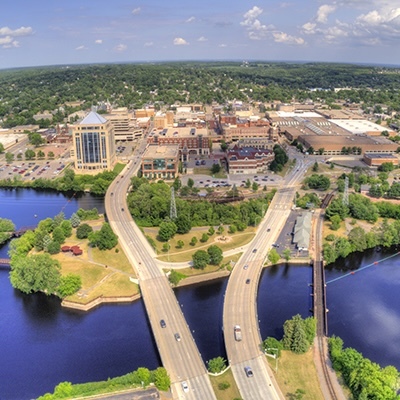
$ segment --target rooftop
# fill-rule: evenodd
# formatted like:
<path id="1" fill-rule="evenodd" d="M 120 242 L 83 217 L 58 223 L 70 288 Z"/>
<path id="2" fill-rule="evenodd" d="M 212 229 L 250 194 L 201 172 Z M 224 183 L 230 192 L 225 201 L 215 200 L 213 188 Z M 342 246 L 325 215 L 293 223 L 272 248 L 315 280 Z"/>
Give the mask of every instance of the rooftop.
<path id="1" fill-rule="evenodd" d="M 179 145 L 165 145 L 161 146 L 155 145 L 149 145 L 145 151 L 143 155 L 143 159 L 146 158 L 176 158 L 179 153 Z"/>
<path id="2" fill-rule="evenodd" d="M 107 122 L 107 120 L 97 113 L 93 111 L 91 111 L 77 124 L 82 125 L 87 125 L 92 124 L 94 125 L 103 124 Z"/>

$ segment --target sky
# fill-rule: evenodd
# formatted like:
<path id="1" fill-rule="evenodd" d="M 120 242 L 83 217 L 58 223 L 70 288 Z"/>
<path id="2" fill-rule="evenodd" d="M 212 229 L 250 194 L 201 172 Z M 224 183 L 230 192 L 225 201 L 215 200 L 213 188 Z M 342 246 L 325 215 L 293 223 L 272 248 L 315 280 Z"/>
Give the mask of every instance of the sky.
<path id="1" fill-rule="evenodd" d="M 131 62 L 176 61 L 182 60 L 295 61 L 336 62 L 400 65 L 400 0 L 290 0 L 286 1 L 266 0 L 255 2 L 240 0 L 150 0 L 144 1 L 108 0 L 11 0 L 2 2 L 0 17 L 0 69 L 46 65 Z"/>

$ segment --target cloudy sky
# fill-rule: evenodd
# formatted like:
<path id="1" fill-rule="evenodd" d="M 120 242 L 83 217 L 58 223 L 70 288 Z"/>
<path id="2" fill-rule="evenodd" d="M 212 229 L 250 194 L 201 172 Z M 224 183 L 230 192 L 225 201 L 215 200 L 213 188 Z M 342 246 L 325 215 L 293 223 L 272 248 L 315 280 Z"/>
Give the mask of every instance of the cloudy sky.
<path id="1" fill-rule="evenodd" d="M 109 0 L 13 0 L 3 2 L 0 15 L 0 68 L 62 64 L 183 60 L 221 60 L 318 61 L 400 64 L 400 0 L 300 0 L 251 2 L 240 0 L 184 0 L 149 0 L 145 1 Z"/>

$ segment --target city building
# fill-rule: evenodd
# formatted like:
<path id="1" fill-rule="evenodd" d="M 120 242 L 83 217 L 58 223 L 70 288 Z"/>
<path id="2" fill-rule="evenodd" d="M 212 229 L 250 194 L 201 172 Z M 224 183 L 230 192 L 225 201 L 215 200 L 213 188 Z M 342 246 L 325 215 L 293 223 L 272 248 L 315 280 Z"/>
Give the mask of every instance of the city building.
<path id="1" fill-rule="evenodd" d="M 141 168 L 142 176 L 149 179 L 174 179 L 178 174 L 180 146 L 175 144 L 172 145 L 148 145 L 142 157 L 141 164 Z"/>
<path id="2" fill-rule="evenodd" d="M 210 141 L 207 133 L 207 129 L 187 128 L 174 127 L 172 128 L 167 128 L 155 130 L 149 134 L 147 140 L 148 144 L 156 144 L 160 146 L 171 145 L 179 145 L 181 161 L 187 161 L 191 154 L 194 155 L 210 155 Z"/>
<path id="3" fill-rule="evenodd" d="M 97 173 L 103 170 L 112 170 L 116 159 L 115 152 L 115 143 L 113 127 L 110 121 L 93 111 L 91 111 L 80 121 L 71 126 L 73 141 L 73 147 L 71 154 L 74 161 L 75 169 L 80 172 Z"/>
<path id="4" fill-rule="evenodd" d="M 114 129 L 114 133 L 115 141 L 132 141 L 135 139 L 142 138 L 144 130 L 136 124 L 133 118 L 133 113 L 128 111 L 129 110 L 125 107 L 118 108 L 112 109 L 111 113 L 104 115 L 105 118 L 110 121 Z"/>
<path id="5" fill-rule="evenodd" d="M 269 150 L 265 150 L 248 147 L 238 148 L 240 147 L 236 146 L 227 152 L 226 156 L 226 160 L 229 174 L 252 174 L 263 173 L 267 172 L 269 164 L 274 160 L 274 153 Z"/>
<path id="6" fill-rule="evenodd" d="M 383 164 L 384 163 L 391 163 L 396 166 L 399 165 L 399 161 L 398 157 L 392 154 L 377 154 L 365 153 L 363 159 L 363 160 L 367 165 L 372 166 L 379 166 Z"/>

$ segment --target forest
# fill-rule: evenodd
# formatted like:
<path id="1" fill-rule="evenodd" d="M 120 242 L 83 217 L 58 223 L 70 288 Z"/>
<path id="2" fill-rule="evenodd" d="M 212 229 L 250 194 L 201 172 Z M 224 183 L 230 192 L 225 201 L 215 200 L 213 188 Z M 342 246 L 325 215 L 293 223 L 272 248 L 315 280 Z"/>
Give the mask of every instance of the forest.
<path id="1" fill-rule="evenodd" d="M 329 105 L 338 100 L 349 102 L 363 102 L 363 108 L 378 111 L 381 104 L 387 105 L 389 110 L 400 111 L 400 98 L 399 94 L 400 74 L 399 69 L 359 65 L 315 63 L 273 63 L 253 62 L 244 67 L 241 63 L 213 62 L 206 63 L 194 62 L 178 62 L 174 63 L 87 65 L 43 67 L 7 70 L 0 71 L 0 119 L 4 128 L 33 123 L 39 123 L 42 128 L 52 124 L 65 122 L 68 115 L 76 111 L 89 108 L 91 105 L 109 101 L 116 106 L 125 106 L 131 108 L 140 108 L 147 104 L 153 104 L 157 107 L 179 103 L 224 104 L 235 99 L 250 102 L 266 102 L 274 100 L 288 102 L 294 99 L 301 101 L 306 99 L 322 101 Z M 45 120 L 34 121 L 33 115 L 46 111 L 53 112 L 53 121 Z M 80 100 L 81 105 L 73 107 L 67 103 Z M 336 92 L 333 89 L 339 87 L 349 89 Z"/>

